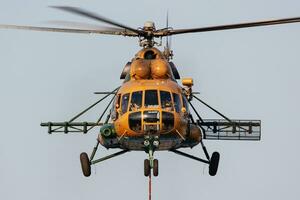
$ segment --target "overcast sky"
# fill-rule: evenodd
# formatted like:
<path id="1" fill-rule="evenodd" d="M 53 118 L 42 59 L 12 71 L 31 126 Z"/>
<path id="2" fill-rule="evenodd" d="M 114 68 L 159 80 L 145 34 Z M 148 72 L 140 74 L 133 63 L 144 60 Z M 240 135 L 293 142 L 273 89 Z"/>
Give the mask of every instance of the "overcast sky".
<path id="1" fill-rule="evenodd" d="M 39 126 L 41 121 L 65 121 L 100 97 L 92 93 L 98 91 L 108 91 L 120 85 L 119 75 L 124 66 L 139 49 L 137 39 L 113 36 L 89 35 L 8 30 L 0 30 L 0 89 L 1 93 L 0 116 L 1 125 L 0 154 L 0 199 L 11 200 L 29 199 L 36 200 L 130 199 L 138 200 L 147 198 L 147 179 L 143 174 L 143 161 L 147 155 L 142 152 L 133 152 L 93 166 L 90 179 L 82 176 L 79 160 L 79 154 L 84 151 L 90 153 L 96 141 L 98 130 L 86 135 L 48 135 L 46 129 Z M 208 199 L 213 200 L 226 199 L 261 200 L 265 199 L 280 200 L 284 199 L 295 200 L 300 199 L 299 182 L 300 178 L 299 143 L 300 62 L 299 58 L 300 46 L 300 23 L 294 24 L 217 32 L 181 35 L 172 37 L 172 46 L 175 54 L 174 61 L 182 77 L 193 77 L 195 82 L 194 91 L 201 91 L 201 97 L 229 117 L 235 119 L 262 119 L 262 142 L 214 141 L 205 141 L 209 152 L 220 151 L 221 157 L 218 174 L 214 177 L 208 176 L 208 167 L 201 163 L 166 152 L 159 152 L 154 155 L 160 160 L 160 176 L 153 180 L 153 199 L 159 200 L 166 199 L 180 200 L 185 199 Z M 300 2 L 295 0 L 260 0 L 244 1 L 240 0 L 220 1 L 157 1 L 101 1 L 97 0 L 77 1 L 0 0 L 0 24 L 37 25 L 50 25 L 44 22 L 51 20 L 65 20 L 95 23 L 89 20 L 48 8 L 49 5 L 65 5 L 82 7 L 134 27 L 141 27 L 146 20 L 153 20 L 158 28 L 164 28 L 166 12 L 169 11 L 170 25 L 176 28 L 187 28 L 279 18 L 296 17 L 300 16 Z M 97 119 L 105 104 L 102 104 L 83 118 L 88 121 Z M 201 106 L 197 107 L 205 119 L 218 117 Z M 201 146 L 185 151 L 203 157 Z M 97 156 L 102 156 L 112 152 L 100 147 Z"/>

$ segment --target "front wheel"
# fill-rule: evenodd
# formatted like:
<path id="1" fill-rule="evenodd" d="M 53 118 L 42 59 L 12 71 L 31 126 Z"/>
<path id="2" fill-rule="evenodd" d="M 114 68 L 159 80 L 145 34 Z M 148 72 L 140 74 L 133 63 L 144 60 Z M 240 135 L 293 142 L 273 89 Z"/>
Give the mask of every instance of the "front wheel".
<path id="1" fill-rule="evenodd" d="M 213 153 L 210 160 L 209 167 L 209 172 L 210 176 L 215 176 L 217 172 L 219 163 L 220 155 L 218 152 L 213 152 Z"/>
<path id="2" fill-rule="evenodd" d="M 153 161 L 153 174 L 156 178 L 157 177 L 159 173 L 159 169 L 158 165 L 159 167 L 158 161 L 159 160 L 155 159 Z"/>
<path id="3" fill-rule="evenodd" d="M 150 174 L 151 172 L 150 162 L 149 159 L 145 159 L 144 162 L 144 174 L 147 178 Z"/>

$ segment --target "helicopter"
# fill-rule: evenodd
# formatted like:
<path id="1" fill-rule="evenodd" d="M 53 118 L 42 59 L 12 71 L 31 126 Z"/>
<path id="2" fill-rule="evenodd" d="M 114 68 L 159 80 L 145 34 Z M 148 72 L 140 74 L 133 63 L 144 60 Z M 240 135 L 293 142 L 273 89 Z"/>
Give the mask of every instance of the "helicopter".
<path id="1" fill-rule="evenodd" d="M 124 67 L 119 78 L 124 81 L 120 86 L 108 92 L 94 92 L 104 96 L 100 99 L 70 119 L 64 122 L 43 122 L 39 125 L 48 128 L 48 133 L 81 133 L 86 134 L 97 126 L 100 132 L 97 138 L 97 142 L 89 156 L 86 152 L 80 153 L 80 159 L 83 175 L 87 177 L 91 176 L 91 166 L 104 161 L 132 151 L 145 151 L 148 157 L 144 162 L 144 173 L 145 177 L 158 176 L 159 172 L 159 162 L 154 156 L 154 152 L 169 151 L 188 158 L 207 164 L 209 168 L 209 175 L 216 176 L 218 169 L 220 157 L 219 152 L 208 153 L 204 140 L 236 140 L 257 141 L 261 140 L 261 120 L 232 120 L 205 102 L 199 97 L 199 93 L 193 91 L 193 78 L 182 78 L 182 86 L 178 82 L 181 78 L 176 66 L 171 60 L 174 56 L 170 46 L 170 37 L 174 35 L 256 27 L 300 22 L 300 17 L 234 24 L 184 29 L 174 29 L 168 25 L 168 16 L 165 28 L 157 29 L 154 22 L 148 21 L 141 28 L 133 28 L 89 11 L 77 7 L 63 6 L 51 6 L 54 8 L 114 26 L 109 28 L 91 28 L 87 25 L 83 28 L 61 28 L 13 25 L 0 25 L 1 29 L 18 29 L 38 31 L 59 32 L 90 34 L 100 34 L 117 35 L 137 38 L 141 49 Z M 111 98 L 97 120 L 92 122 L 76 120 L 107 98 Z M 201 116 L 194 105 L 195 101 L 204 105 L 219 115 L 221 119 L 206 119 Z M 205 158 L 197 157 L 179 150 L 183 148 L 192 148 L 201 145 Z M 100 144 L 107 149 L 120 149 L 120 151 L 97 159 L 95 157 Z M 167 42 L 163 51 L 156 48 L 161 46 L 164 36 Z M 63 24 L 73 24 L 68 22 Z"/>

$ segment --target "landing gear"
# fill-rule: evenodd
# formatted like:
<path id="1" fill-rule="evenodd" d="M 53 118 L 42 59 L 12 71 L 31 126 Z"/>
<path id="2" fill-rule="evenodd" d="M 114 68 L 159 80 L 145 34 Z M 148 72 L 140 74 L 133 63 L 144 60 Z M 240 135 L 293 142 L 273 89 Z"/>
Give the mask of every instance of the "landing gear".
<path id="1" fill-rule="evenodd" d="M 210 160 L 209 167 L 209 173 L 211 176 L 215 176 L 217 172 L 219 163 L 220 155 L 218 152 L 213 152 L 213 153 Z"/>
<path id="2" fill-rule="evenodd" d="M 104 161 L 115 157 L 123 154 L 128 152 L 130 151 L 126 149 L 109 155 L 103 157 L 98 159 L 94 160 L 94 157 L 96 153 L 99 143 L 98 141 L 96 145 L 97 146 L 95 146 L 90 158 L 90 160 L 87 154 L 87 153 L 84 152 L 80 154 L 80 158 L 82 170 L 84 176 L 89 177 L 91 174 L 91 165 L 93 165 Z"/>
<path id="3" fill-rule="evenodd" d="M 158 160 L 156 159 L 154 159 L 154 151 L 159 145 L 159 139 L 156 135 L 155 137 L 146 136 L 144 141 L 145 151 L 148 153 L 149 159 L 145 159 L 144 162 L 144 175 L 147 177 L 151 175 L 151 169 L 153 172 L 153 174 L 155 177 L 158 176 L 159 172 L 158 167 Z"/>
<path id="4" fill-rule="evenodd" d="M 158 176 L 159 172 L 158 165 L 159 167 L 158 162 L 158 160 L 156 159 L 153 160 L 153 165 L 151 168 L 151 164 L 149 159 L 145 159 L 144 162 L 144 174 L 147 178 L 151 173 L 151 169 L 153 170 L 153 174 L 156 178 Z"/>
<path id="5" fill-rule="evenodd" d="M 214 152 L 211 157 L 209 155 L 206 149 L 206 148 L 202 142 L 201 143 L 205 155 L 206 157 L 206 159 L 199 158 L 192 155 L 188 154 L 184 152 L 179 151 L 175 149 L 170 150 L 170 151 L 180 155 L 197 161 L 208 164 L 209 166 L 209 175 L 211 176 L 215 176 L 217 172 L 219 163 L 220 155 L 218 152 Z"/>
<path id="6" fill-rule="evenodd" d="M 147 178 L 151 173 L 151 168 L 152 170 L 153 174 L 156 178 L 157 177 L 159 173 L 159 169 L 158 168 L 159 166 L 158 161 L 157 159 L 153 159 L 153 151 L 152 154 L 150 150 L 149 159 L 145 159 L 144 162 L 144 174 Z"/>
<path id="7" fill-rule="evenodd" d="M 89 177 L 91 174 L 91 167 L 89 159 L 87 153 L 84 152 L 80 154 L 80 159 L 82 170 L 84 176 Z"/>

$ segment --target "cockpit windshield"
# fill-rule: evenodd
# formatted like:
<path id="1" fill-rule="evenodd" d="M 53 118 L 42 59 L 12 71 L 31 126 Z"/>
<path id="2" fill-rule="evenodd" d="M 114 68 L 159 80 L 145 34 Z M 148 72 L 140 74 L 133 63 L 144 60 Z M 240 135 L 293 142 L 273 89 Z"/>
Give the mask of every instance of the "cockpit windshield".
<path id="1" fill-rule="evenodd" d="M 157 108 L 159 106 L 158 97 L 157 90 L 146 90 L 145 93 L 145 102 L 144 104 L 145 108 Z"/>
<path id="2" fill-rule="evenodd" d="M 138 91 L 134 91 L 131 93 L 126 93 L 118 96 L 119 100 L 117 101 L 120 101 L 120 96 L 121 96 L 121 102 L 116 102 L 116 105 L 119 105 L 121 103 L 121 113 L 119 114 L 124 114 L 128 111 L 133 112 L 139 111 L 142 109 L 162 109 L 162 110 L 171 112 L 175 110 L 178 113 L 180 113 L 182 105 L 188 110 L 188 104 L 186 98 L 176 93 L 172 93 L 168 91 L 158 90 L 142 90 Z"/>
<path id="3" fill-rule="evenodd" d="M 173 111 L 173 105 L 170 92 L 164 91 L 160 91 L 160 95 L 161 105 L 162 109 L 164 109 L 168 111 Z"/>
<path id="4" fill-rule="evenodd" d="M 131 96 L 130 109 L 130 111 L 135 111 L 139 110 L 142 106 L 143 92 L 144 91 L 135 91 L 137 92 L 133 92 Z"/>

